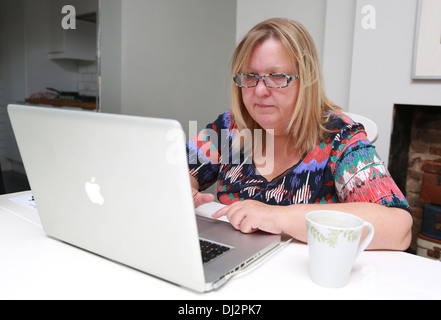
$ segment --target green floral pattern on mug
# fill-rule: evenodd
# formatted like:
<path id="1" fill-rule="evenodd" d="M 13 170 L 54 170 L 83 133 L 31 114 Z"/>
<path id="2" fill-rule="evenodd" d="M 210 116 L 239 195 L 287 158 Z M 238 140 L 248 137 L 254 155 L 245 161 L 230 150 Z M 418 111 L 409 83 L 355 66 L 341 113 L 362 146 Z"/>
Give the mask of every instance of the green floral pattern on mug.
<path id="1" fill-rule="evenodd" d="M 314 238 L 318 241 L 322 243 L 327 243 L 330 247 L 334 248 L 337 246 L 340 233 L 344 235 L 342 236 L 347 239 L 350 242 L 354 242 L 356 241 L 360 238 L 362 230 L 355 231 L 357 230 L 331 230 L 326 237 L 324 234 L 323 234 L 313 226 L 311 226 L 308 222 L 308 230 Z"/>

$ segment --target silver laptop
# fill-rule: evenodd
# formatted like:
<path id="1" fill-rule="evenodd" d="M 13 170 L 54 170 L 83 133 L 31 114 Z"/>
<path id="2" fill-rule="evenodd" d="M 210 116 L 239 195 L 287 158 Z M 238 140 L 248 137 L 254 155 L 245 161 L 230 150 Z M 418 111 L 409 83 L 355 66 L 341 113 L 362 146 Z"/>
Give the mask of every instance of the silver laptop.
<path id="1" fill-rule="evenodd" d="M 229 223 L 196 216 L 193 204 L 185 147 L 185 136 L 179 122 L 172 120 L 105 114 L 87 111 L 64 110 L 29 106 L 9 105 L 8 110 L 13 128 L 35 200 L 43 227 L 47 235 L 171 282 L 200 292 L 212 290 L 224 283 L 230 273 L 244 267 L 280 244 L 280 236 L 262 233 L 244 234 L 234 229 Z M 201 247 L 211 247 L 211 254 L 201 254 Z"/>

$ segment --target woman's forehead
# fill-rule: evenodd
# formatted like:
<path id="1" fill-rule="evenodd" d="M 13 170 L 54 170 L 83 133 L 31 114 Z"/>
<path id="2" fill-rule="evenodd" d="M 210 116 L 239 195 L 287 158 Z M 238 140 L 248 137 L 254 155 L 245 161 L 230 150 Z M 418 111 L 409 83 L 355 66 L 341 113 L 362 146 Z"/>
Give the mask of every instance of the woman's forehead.
<path id="1" fill-rule="evenodd" d="M 258 44 L 250 51 L 245 63 L 245 68 L 252 69 L 249 71 L 255 71 L 255 69 L 260 72 L 267 72 L 265 73 L 277 72 L 281 73 L 292 72 L 295 70 L 295 63 L 287 50 L 280 40 L 274 38 L 270 38 Z"/>

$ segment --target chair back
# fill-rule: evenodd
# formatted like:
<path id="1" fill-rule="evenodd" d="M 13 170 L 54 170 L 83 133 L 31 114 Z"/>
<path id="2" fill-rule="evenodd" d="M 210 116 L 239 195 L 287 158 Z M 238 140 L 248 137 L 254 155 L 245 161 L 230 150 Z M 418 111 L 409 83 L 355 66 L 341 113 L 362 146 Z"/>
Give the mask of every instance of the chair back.
<path id="1" fill-rule="evenodd" d="M 361 123 L 364 127 L 367 134 L 367 137 L 371 143 L 373 143 L 377 140 L 379 132 L 378 131 L 378 127 L 376 123 L 372 120 L 366 117 L 357 114 L 345 112 L 345 114 L 355 122 Z"/>

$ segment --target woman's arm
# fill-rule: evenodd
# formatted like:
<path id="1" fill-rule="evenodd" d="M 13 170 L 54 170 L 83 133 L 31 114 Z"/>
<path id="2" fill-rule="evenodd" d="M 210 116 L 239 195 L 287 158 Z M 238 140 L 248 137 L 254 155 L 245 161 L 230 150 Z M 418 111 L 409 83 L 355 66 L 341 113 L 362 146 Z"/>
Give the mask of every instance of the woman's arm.
<path id="1" fill-rule="evenodd" d="M 247 233 L 259 230 L 277 234 L 281 233 L 285 233 L 300 241 L 307 242 L 306 219 L 306 214 L 311 211 L 318 210 L 330 210 L 346 212 L 357 216 L 373 225 L 375 230 L 375 236 L 367 249 L 405 250 L 409 247 L 411 239 L 412 216 L 406 211 L 400 208 L 388 207 L 378 204 L 362 202 L 327 204 L 298 204 L 287 206 L 273 206 L 252 200 L 237 202 L 220 210 L 213 215 L 215 219 L 225 214 L 233 226 L 237 229 Z"/>

